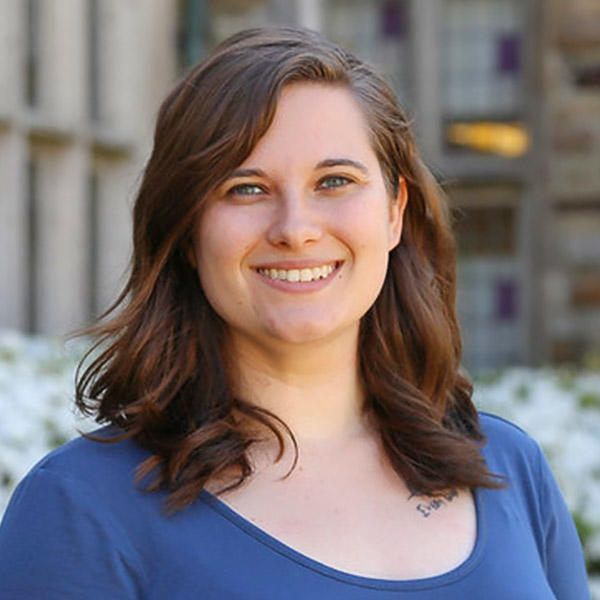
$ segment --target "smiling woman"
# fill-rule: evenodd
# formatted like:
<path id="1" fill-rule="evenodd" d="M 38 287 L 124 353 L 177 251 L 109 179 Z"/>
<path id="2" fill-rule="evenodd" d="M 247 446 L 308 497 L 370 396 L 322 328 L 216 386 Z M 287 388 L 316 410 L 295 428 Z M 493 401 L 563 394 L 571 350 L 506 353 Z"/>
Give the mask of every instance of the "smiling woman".
<path id="1" fill-rule="evenodd" d="M 404 180 L 399 177 L 397 198 L 389 197 L 378 161 L 369 139 L 369 131 L 361 110 L 350 91 L 343 87 L 298 81 L 283 88 L 270 127 L 238 169 L 209 199 L 194 229 L 192 259 L 198 271 L 202 288 L 211 306 L 228 325 L 232 347 L 247 343 L 267 348 L 287 342 L 300 343 L 339 344 L 342 337 L 355 348 L 361 319 L 377 298 L 385 278 L 390 250 L 398 244 L 407 194 Z M 280 358 L 293 349 L 277 348 L 276 355 Z"/>
<path id="2" fill-rule="evenodd" d="M 577 536 L 558 487 L 537 444 L 514 425 L 474 410 L 469 380 L 461 369 L 461 340 L 455 312 L 454 244 L 444 199 L 420 158 L 404 116 L 385 80 L 357 58 L 311 31 L 292 28 L 242 30 L 221 44 L 176 86 L 160 108 L 153 147 L 135 203 L 132 270 L 124 291 L 101 322 L 88 331 L 98 336 L 98 356 L 80 370 L 76 391 L 78 407 L 106 426 L 51 453 L 29 473 L 16 491 L 0 529 L 0 598 L 135 598 L 154 599 L 225 598 L 430 599 L 487 598 L 578 599 L 587 597 L 584 567 Z"/>

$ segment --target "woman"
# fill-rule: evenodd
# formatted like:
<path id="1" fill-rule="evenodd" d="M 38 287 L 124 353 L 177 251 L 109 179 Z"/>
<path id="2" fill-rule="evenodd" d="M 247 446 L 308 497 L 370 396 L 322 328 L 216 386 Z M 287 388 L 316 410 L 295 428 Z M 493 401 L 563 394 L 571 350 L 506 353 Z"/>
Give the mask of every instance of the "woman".
<path id="1" fill-rule="evenodd" d="M 153 146 L 134 210 L 134 252 L 131 276 L 110 320 L 94 329 L 103 351 L 77 381 L 78 406 L 108 425 L 90 439 L 81 438 L 52 453 L 33 469 L 15 492 L 0 532 L 0 598 L 141 598 L 148 599 L 233 598 L 393 598 L 580 599 L 588 597 L 582 556 L 574 526 L 538 445 L 514 425 L 474 411 L 469 381 L 460 371 L 461 342 L 455 314 L 454 250 L 446 209 L 433 180 L 419 158 L 405 118 L 386 83 L 363 62 L 311 31 L 289 28 L 244 30 L 225 41 L 174 89 L 160 108 Z"/>

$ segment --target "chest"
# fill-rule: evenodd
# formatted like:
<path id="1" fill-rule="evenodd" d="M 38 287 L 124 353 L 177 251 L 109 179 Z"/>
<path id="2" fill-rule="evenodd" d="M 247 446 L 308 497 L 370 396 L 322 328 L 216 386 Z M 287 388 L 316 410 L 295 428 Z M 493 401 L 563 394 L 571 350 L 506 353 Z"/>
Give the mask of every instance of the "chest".
<path id="1" fill-rule="evenodd" d="M 432 527 L 433 539 L 419 531 L 420 541 L 414 539 L 414 533 L 396 529 L 396 522 L 370 520 L 362 514 L 353 520 L 334 520 L 332 524 L 314 519 L 294 519 L 292 528 L 280 527 L 275 504 L 270 504 L 271 510 L 254 516 L 250 514 L 250 496 L 246 494 L 243 500 L 243 517 L 241 494 L 235 510 L 231 495 L 228 503 L 205 497 L 187 519 L 172 523 L 172 529 L 156 531 L 157 537 L 149 540 L 139 549 L 150 556 L 147 560 L 148 598 L 159 600 L 166 597 L 182 600 L 196 596 L 209 599 L 236 598 L 247 600 L 267 600 L 317 598 L 343 600 L 390 599 L 406 595 L 424 600 L 446 598 L 480 598 L 483 589 L 486 600 L 529 599 L 553 599 L 531 532 L 524 524 L 524 516 L 517 505 L 510 509 L 512 492 L 477 490 L 477 545 L 465 566 L 424 586 L 417 580 L 453 567 L 441 562 L 459 547 L 450 527 Z M 357 531 L 361 519 L 370 529 L 364 539 L 347 535 L 347 522 L 351 531 Z M 446 508 L 432 508 L 440 517 Z M 284 511 L 282 519 L 289 525 L 289 514 Z M 421 518 L 432 524 L 432 516 Z M 374 511 L 380 515 L 382 507 L 375 507 Z M 573 597 L 582 598 L 587 596 L 575 593 Z M 302 509 L 304 503 L 291 505 Z"/>
<path id="2" fill-rule="evenodd" d="M 411 496 L 397 475 L 371 468 L 370 471 L 337 471 L 327 474 L 308 473 L 301 469 L 297 475 L 284 481 L 260 480 L 247 487 L 222 496 L 221 500 L 248 522 L 292 549 L 314 560 L 347 573 L 385 579 L 409 579 L 433 576 L 449 571 L 466 560 L 474 547 L 477 533 L 476 509 L 471 492 L 464 490 L 451 490 L 439 498 Z"/>

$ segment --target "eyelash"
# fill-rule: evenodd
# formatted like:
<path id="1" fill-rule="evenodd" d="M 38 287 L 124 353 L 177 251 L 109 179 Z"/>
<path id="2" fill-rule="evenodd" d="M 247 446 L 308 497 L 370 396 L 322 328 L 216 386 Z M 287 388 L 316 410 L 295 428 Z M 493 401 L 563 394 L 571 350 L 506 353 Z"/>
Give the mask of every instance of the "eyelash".
<path id="1" fill-rule="evenodd" d="M 230 196 L 239 195 L 243 196 L 254 195 L 252 194 L 247 194 L 239 193 L 239 190 L 246 188 L 257 188 L 263 192 L 265 191 L 259 185 L 253 184 L 241 184 L 233 187 L 227 191 L 227 195 Z"/>
<path id="2" fill-rule="evenodd" d="M 343 185 L 334 186 L 331 188 L 326 187 L 325 189 L 336 189 L 344 186 L 348 184 L 354 183 L 354 181 L 347 177 L 342 175 L 330 175 L 321 179 L 319 183 L 321 184 L 325 181 L 332 179 L 342 180 L 344 181 Z"/>
<path id="3" fill-rule="evenodd" d="M 321 189 L 332 190 L 338 189 L 346 185 L 354 183 L 354 181 L 348 177 L 341 175 L 329 175 L 324 177 L 319 182 L 319 187 L 323 187 Z M 257 188 L 263 193 L 265 192 L 264 188 L 257 184 L 246 183 L 237 185 L 228 190 L 227 195 L 230 196 L 238 195 L 243 196 L 248 196 L 259 195 L 257 194 L 248 194 L 240 193 L 240 190 L 246 188 Z M 324 182 L 333 179 L 343 181 L 342 185 L 336 185 L 331 187 L 321 186 Z"/>

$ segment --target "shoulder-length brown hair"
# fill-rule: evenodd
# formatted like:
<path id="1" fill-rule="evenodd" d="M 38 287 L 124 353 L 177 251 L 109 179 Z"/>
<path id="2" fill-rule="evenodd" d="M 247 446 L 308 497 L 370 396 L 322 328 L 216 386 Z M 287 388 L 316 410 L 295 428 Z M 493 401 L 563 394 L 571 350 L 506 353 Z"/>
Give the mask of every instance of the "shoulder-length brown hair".
<path id="1" fill-rule="evenodd" d="M 432 495 L 450 487 L 498 487 L 498 482 L 487 470 L 478 448 L 483 439 L 471 398 L 472 386 L 460 370 L 461 340 L 455 309 L 455 249 L 446 206 L 434 181 L 419 156 L 405 117 L 387 83 L 367 64 L 314 32 L 299 28 L 281 27 L 244 30 L 227 39 L 175 86 L 159 110 L 152 150 L 133 209 L 134 243 L 130 277 L 122 293 L 98 323 L 86 331 L 98 339 L 78 367 L 75 402 L 84 413 L 95 415 L 98 423 L 111 423 L 123 429 L 118 439 L 133 438 L 153 454 L 138 467 L 138 478 L 154 473 L 149 490 L 167 489 L 169 510 L 177 510 L 191 503 L 210 478 L 234 472 L 234 480 L 218 493 L 238 486 L 253 472 L 245 451 L 254 441 L 239 415 L 268 427 L 278 439 L 281 458 L 284 448 L 280 425 L 297 445 L 290 429 L 273 414 L 234 395 L 224 347 L 228 329 L 206 300 L 197 275 L 186 256 L 193 226 L 207 198 L 250 153 L 271 124 L 281 89 L 290 83 L 312 81 L 341 86 L 350 90 L 366 115 L 372 140 L 391 198 L 396 195 L 399 177 L 406 179 L 409 197 L 400 244 L 391 252 L 387 274 L 380 295 L 360 323 L 359 362 L 367 397 L 364 409 L 375 421 L 391 463 L 410 489 Z M 100 354 L 84 367 L 94 349 Z"/>

